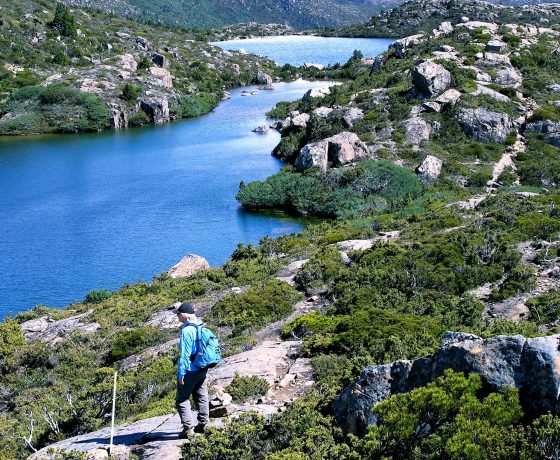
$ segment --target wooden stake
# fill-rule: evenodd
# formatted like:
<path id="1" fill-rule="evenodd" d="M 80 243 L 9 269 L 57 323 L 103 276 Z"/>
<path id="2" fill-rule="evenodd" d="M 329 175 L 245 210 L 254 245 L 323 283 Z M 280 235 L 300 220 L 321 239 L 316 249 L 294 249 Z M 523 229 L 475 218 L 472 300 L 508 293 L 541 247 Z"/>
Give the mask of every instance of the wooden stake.
<path id="1" fill-rule="evenodd" d="M 115 420 L 116 399 L 117 377 L 117 371 L 115 371 L 114 376 L 113 395 L 112 406 L 112 410 L 111 429 L 110 440 L 109 455 L 112 455 L 113 451 L 114 426 Z"/>

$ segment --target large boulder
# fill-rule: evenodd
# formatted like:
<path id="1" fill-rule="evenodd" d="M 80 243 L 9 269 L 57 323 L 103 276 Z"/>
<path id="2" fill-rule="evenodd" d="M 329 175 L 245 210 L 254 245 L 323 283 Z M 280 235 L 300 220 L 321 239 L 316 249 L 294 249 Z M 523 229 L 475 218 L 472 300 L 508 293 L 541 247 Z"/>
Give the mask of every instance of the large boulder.
<path id="1" fill-rule="evenodd" d="M 560 335 L 526 339 L 522 336 L 499 336 L 486 339 L 470 334 L 449 331 L 443 338 L 439 348 L 433 355 L 414 361 L 397 361 L 390 364 L 366 367 L 357 380 L 342 391 L 334 402 L 334 413 L 339 424 L 348 432 L 363 434 L 369 425 L 377 422 L 371 411 L 374 405 L 393 394 L 408 391 L 425 385 L 441 376 L 447 368 L 457 372 L 474 373 L 480 375 L 485 392 L 501 391 L 504 386 L 517 388 L 526 413 L 534 416 L 550 412 L 557 415 L 560 411 Z"/>
<path id="2" fill-rule="evenodd" d="M 429 182 L 437 179 L 441 173 L 441 171 L 443 164 L 442 160 L 432 155 L 427 155 L 425 159 L 422 162 L 416 169 L 417 174 L 424 180 Z"/>
<path id="3" fill-rule="evenodd" d="M 168 69 L 153 66 L 149 70 L 153 84 L 167 88 L 172 88 L 173 84 L 173 77 Z"/>
<path id="4" fill-rule="evenodd" d="M 355 133 L 349 132 L 342 132 L 342 133 L 332 136 L 326 139 L 328 142 L 328 160 L 332 162 L 333 166 L 339 166 L 351 163 L 359 159 L 366 158 L 369 152 L 367 147 L 359 138 Z"/>
<path id="5" fill-rule="evenodd" d="M 131 54 L 123 54 L 117 58 L 117 65 L 124 70 L 133 72 L 137 70 L 138 65 L 134 58 L 135 57 Z"/>
<path id="6" fill-rule="evenodd" d="M 324 140 L 317 142 L 311 143 L 304 146 L 299 153 L 294 164 L 297 169 L 301 171 L 309 168 L 316 167 L 323 172 L 327 171 L 328 159 L 328 141 Z"/>
<path id="7" fill-rule="evenodd" d="M 258 72 L 255 79 L 256 83 L 269 86 L 272 85 L 273 81 L 272 77 L 266 73 L 262 71 L 258 71 Z"/>
<path id="8" fill-rule="evenodd" d="M 425 61 L 420 63 L 411 69 L 412 80 L 414 85 L 419 92 L 431 97 L 436 96 L 448 88 L 451 83 L 451 74 L 442 66 L 432 61 Z"/>
<path id="9" fill-rule="evenodd" d="M 157 65 L 157 66 L 166 68 L 170 66 L 170 61 L 163 55 L 159 53 L 153 53 L 151 57 L 152 62 Z"/>
<path id="10" fill-rule="evenodd" d="M 169 269 L 168 274 L 171 278 L 182 278 L 191 276 L 195 274 L 200 271 L 206 270 L 210 268 L 208 261 L 204 258 L 200 256 L 193 254 L 188 254 L 179 262 Z"/>
<path id="11" fill-rule="evenodd" d="M 144 111 L 149 118 L 151 122 L 156 124 L 169 122 L 170 120 L 168 101 L 166 97 L 152 97 L 141 100 L 140 107 L 142 111 Z"/>
<path id="12" fill-rule="evenodd" d="M 457 119 L 466 134 L 471 136 L 480 142 L 496 142 L 503 143 L 510 132 L 512 128 L 512 123 L 510 117 L 504 113 L 492 112 L 485 108 L 480 107 L 478 108 L 463 108 L 458 111 Z"/>

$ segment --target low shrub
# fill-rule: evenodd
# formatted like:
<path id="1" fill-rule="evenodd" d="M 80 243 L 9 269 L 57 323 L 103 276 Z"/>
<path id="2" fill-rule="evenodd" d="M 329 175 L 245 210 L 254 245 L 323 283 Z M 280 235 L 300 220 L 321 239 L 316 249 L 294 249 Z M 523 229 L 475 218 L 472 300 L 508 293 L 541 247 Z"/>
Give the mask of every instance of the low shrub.
<path id="1" fill-rule="evenodd" d="M 263 378 L 256 376 L 242 376 L 236 373 L 231 383 L 224 388 L 224 391 L 232 396 L 234 403 L 239 404 L 244 403 L 250 400 L 266 394 L 270 387 L 269 383 Z"/>

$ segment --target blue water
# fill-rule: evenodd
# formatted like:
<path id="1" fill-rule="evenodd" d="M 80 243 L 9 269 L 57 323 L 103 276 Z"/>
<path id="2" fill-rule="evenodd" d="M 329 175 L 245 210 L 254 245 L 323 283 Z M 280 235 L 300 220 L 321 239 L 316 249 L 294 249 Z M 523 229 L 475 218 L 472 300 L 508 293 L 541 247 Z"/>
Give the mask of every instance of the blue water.
<path id="1" fill-rule="evenodd" d="M 0 319 L 9 314 L 28 309 L 38 304 L 59 307 L 81 299 L 92 289 L 116 289 L 124 284 L 147 280 L 164 271 L 190 252 L 202 255 L 214 266 L 223 264 L 238 242 L 257 242 L 265 235 L 275 236 L 300 230 L 303 223 L 279 214 L 245 213 L 234 199 L 240 181 L 260 180 L 278 171 L 282 164 L 269 154 L 281 137 L 274 130 L 264 134 L 252 133 L 252 129 L 267 122 L 264 114 L 280 100 L 297 100 L 307 89 L 327 86 L 325 82 L 299 82 L 277 83 L 274 91 L 260 91 L 255 96 L 241 97 L 241 90 L 232 91 L 232 99 L 222 102 L 212 113 L 196 119 L 147 128 L 73 136 L 0 137 Z M 282 37 L 276 40 L 265 38 L 259 50 L 243 45 L 248 51 L 268 50 L 270 57 L 279 61 L 327 63 L 346 60 L 357 47 L 367 55 L 374 55 L 386 48 L 387 40 L 321 39 L 314 37 Z"/>
<path id="2" fill-rule="evenodd" d="M 306 36 L 275 36 L 271 37 L 214 42 L 213 44 L 228 50 L 245 50 L 246 52 L 268 57 L 281 66 L 287 63 L 298 66 L 308 63 L 314 63 L 326 65 L 347 62 L 352 55 L 354 50 L 360 50 L 365 57 L 374 57 L 386 50 L 394 39 L 366 39 Z"/>

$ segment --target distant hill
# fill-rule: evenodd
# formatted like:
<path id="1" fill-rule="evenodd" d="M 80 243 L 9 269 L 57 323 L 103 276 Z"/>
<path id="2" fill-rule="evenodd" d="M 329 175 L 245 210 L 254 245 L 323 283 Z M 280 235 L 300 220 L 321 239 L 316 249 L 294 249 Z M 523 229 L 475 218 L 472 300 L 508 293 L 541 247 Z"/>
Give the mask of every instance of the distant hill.
<path id="1" fill-rule="evenodd" d="M 69 5 L 96 9 L 145 21 L 177 26 L 202 28 L 219 27 L 230 24 L 253 21 L 263 23 L 275 22 L 289 25 L 297 29 L 305 29 L 327 27 L 339 27 L 345 25 L 364 22 L 382 10 L 394 7 L 403 2 L 398 0 L 199 0 L 62 0 Z"/>
<path id="2" fill-rule="evenodd" d="M 464 16 L 472 20 L 496 22 L 502 24 L 510 22 L 527 22 L 539 24 L 543 27 L 550 27 L 558 21 L 558 9 L 554 5 L 542 6 L 538 5 L 552 2 L 509 0 L 499 2 L 492 2 L 477 0 L 409 0 L 397 7 L 380 13 L 364 23 L 346 26 L 334 31 L 324 31 L 322 35 L 330 35 L 352 37 L 402 37 L 422 33 L 429 33 L 443 21 L 448 21 L 454 24 L 460 22 Z M 528 5 L 520 8 L 514 6 L 522 3 Z"/>

